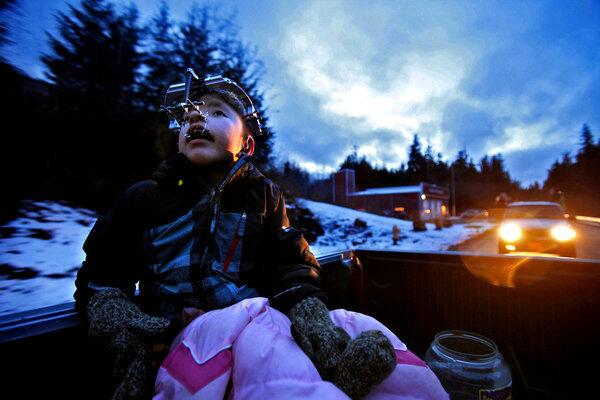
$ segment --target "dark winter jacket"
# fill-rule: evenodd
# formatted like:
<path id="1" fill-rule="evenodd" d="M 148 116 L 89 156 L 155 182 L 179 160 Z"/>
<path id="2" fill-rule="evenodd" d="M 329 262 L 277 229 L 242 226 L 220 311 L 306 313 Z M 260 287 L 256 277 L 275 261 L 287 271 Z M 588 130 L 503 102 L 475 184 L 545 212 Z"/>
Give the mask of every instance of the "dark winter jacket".
<path id="1" fill-rule="evenodd" d="M 86 258 L 77 275 L 75 296 L 77 308 L 83 312 L 91 294 L 105 287 L 117 287 L 133 298 L 137 281 L 140 295 L 134 297 L 146 312 L 167 317 L 178 324 L 183 307 L 196 307 L 206 310 L 224 307 L 248 297 L 262 296 L 270 298 L 271 305 L 285 312 L 302 299 L 312 295 L 327 300 L 320 286 L 320 268 L 301 232 L 289 226 L 284 199 L 278 187 L 260 173 L 253 164 L 243 158 L 234 165 L 228 175 L 212 190 L 201 179 L 201 171 L 180 153 L 163 163 L 151 179 L 140 182 L 127 189 L 107 216 L 99 218 L 84 244 Z"/>

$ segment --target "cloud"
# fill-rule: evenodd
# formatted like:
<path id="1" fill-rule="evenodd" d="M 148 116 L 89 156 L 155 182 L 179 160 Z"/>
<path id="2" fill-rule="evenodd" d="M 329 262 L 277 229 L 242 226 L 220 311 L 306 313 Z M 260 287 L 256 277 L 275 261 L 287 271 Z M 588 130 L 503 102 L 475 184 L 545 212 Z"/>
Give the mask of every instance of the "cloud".
<path id="1" fill-rule="evenodd" d="M 314 127 L 317 136 L 308 136 L 301 153 L 287 143 L 298 143 L 298 137 L 288 139 L 288 133 L 299 131 L 294 118 L 287 121 L 278 148 L 292 157 L 316 165 L 335 166 L 354 145 L 373 162 L 394 167 L 406 159 L 406 148 L 415 133 L 448 158 L 465 145 L 476 160 L 486 153 L 502 152 L 507 159 L 517 159 L 527 153 L 559 156 L 561 151 L 572 150 L 576 144 L 572 134 L 583 122 L 600 123 L 598 109 L 597 80 L 600 58 L 593 49 L 600 44 L 598 32 L 592 28 L 599 15 L 588 10 L 593 4 L 580 3 L 567 8 L 545 3 L 529 2 L 475 4 L 462 2 L 438 3 L 407 2 L 381 3 L 368 7 L 352 2 L 316 2 L 308 2 L 282 20 L 280 37 L 275 48 L 285 79 L 294 89 L 294 98 L 311 112 L 293 111 L 305 118 L 301 124 Z M 535 179 L 543 179 L 549 165 L 542 164 L 550 157 L 531 158 L 531 168 L 538 171 Z M 520 169 L 509 171 L 519 179 L 527 180 L 536 174 Z"/>
<path id="2" fill-rule="evenodd" d="M 300 2 L 236 2 L 242 38 L 257 48 L 267 70 L 263 82 L 271 123 L 276 133 L 275 152 L 283 160 L 290 159 L 317 171 L 325 171 L 337 167 L 354 146 L 373 163 L 394 167 L 406 160 L 406 150 L 415 132 L 436 151 L 450 158 L 465 145 L 473 158 L 478 159 L 485 153 L 502 152 L 507 160 L 522 160 L 531 155 L 527 171 L 516 163 L 507 163 L 511 176 L 524 180 L 545 178 L 549 160 L 576 149 L 582 123 L 589 123 L 594 133 L 600 132 L 600 42 L 600 6 L 593 0 L 573 2 L 551 1 L 424 2 L 420 1 L 374 2 L 367 6 L 357 1 L 315 1 Z M 11 22 L 19 46 L 11 46 L 9 56 L 19 61 L 18 66 L 36 76 L 43 75 L 38 52 L 47 50 L 42 31 L 55 29 L 52 11 L 67 7 L 63 0 L 48 0 L 42 8 L 35 0 L 23 0 L 23 16 Z M 158 0 L 138 1 L 144 21 L 158 8 Z M 174 18 L 181 20 L 189 8 L 169 0 Z"/>
<path id="3" fill-rule="evenodd" d="M 486 151 L 490 138 L 496 134 L 492 115 L 482 109 L 469 105 L 462 101 L 457 101 L 448 104 L 445 108 L 442 116 L 441 127 L 447 134 L 446 138 L 447 142 L 453 144 L 461 149 L 466 148 L 469 152 L 479 154 Z"/>
<path id="4" fill-rule="evenodd" d="M 427 52 L 422 52 L 411 41 L 424 39 L 418 35 L 416 40 L 403 28 L 398 32 L 386 32 L 390 36 L 398 35 L 407 40 L 395 46 L 373 34 L 372 22 L 377 20 L 376 15 L 364 15 L 364 13 L 383 14 L 379 9 L 349 11 L 346 7 L 347 3 L 316 2 L 309 5 L 287 25 L 279 53 L 285 63 L 287 76 L 295 82 L 298 91 L 315 102 L 314 115 L 336 128 L 330 134 L 347 148 L 354 144 L 373 161 L 397 166 L 405 157 L 405 146 L 415 133 L 429 126 L 429 139 L 438 144 L 442 143 L 440 129 L 430 129 L 432 122 L 441 119 L 441 107 L 458 95 L 457 88 L 467 71 L 470 57 L 468 51 L 454 47 L 433 47 Z M 390 143 L 382 142 L 381 132 L 385 132 Z M 400 21 L 396 20 L 398 26 L 405 27 Z M 374 59 L 381 60 L 381 63 L 373 63 Z"/>

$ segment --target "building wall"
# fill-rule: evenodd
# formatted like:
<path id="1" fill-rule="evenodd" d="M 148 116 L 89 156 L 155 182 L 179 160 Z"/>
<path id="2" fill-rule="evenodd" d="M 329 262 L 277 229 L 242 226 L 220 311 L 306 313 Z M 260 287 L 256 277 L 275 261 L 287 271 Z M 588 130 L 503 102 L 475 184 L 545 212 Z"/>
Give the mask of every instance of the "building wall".
<path id="1" fill-rule="evenodd" d="M 364 195 L 355 196 L 351 195 L 348 196 L 348 207 L 355 209 L 365 211 L 381 215 L 407 218 L 414 212 L 419 212 L 419 199 L 420 193 L 407 193 L 405 194 L 386 194 Z"/>
<path id="2" fill-rule="evenodd" d="M 426 183 L 421 183 L 422 191 L 427 197 L 440 199 L 443 200 L 449 200 L 449 189 L 444 187 Z"/>
<path id="3" fill-rule="evenodd" d="M 386 216 L 402 218 L 410 218 L 417 213 L 424 219 L 430 219 L 448 216 L 448 209 L 449 189 L 428 183 L 422 183 L 420 192 L 383 194 L 353 195 L 355 191 L 355 175 L 352 169 L 343 169 L 332 176 L 332 191 L 333 203 L 342 206 Z"/>
<path id="4" fill-rule="evenodd" d="M 449 216 L 449 189 L 444 187 L 426 183 L 422 183 L 422 193 L 425 198 L 421 198 L 421 214 L 424 219 L 430 219 Z"/>
<path id="5" fill-rule="evenodd" d="M 332 184 L 332 200 L 334 204 L 340 205 L 345 207 L 349 207 L 348 200 L 348 194 L 355 192 L 355 174 L 354 170 L 348 169 L 342 169 L 342 170 L 333 175 Z"/>

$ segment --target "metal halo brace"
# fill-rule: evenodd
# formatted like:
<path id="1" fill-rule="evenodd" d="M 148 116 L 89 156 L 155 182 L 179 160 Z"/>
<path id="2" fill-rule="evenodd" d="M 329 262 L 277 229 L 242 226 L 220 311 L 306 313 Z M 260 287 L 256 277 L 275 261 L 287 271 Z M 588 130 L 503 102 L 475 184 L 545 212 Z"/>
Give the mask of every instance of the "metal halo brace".
<path id="1" fill-rule="evenodd" d="M 199 103 L 190 100 L 189 96 L 191 87 L 199 84 L 209 89 L 224 89 L 234 94 L 243 104 L 245 113 L 243 118 L 251 132 L 254 136 L 262 136 L 267 134 L 266 130 L 262 125 L 260 121 L 260 113 L 256 109 L 250 97 L 237 83 L 232 80 L 222 76 L 209 76 L 201 80 L 197 75 L 192 68 L 186 68 L 186 81 L 170 85 L 165 94 L 164 103 L 160 108 L 169 115 L 169 129 L 177 133 L 181 127 L 182 122 L 181 120 L 183 113 L 187 112 L 189 106 L 198 109 Z M 194 80 L 202 82 L 195 83 Z"/>

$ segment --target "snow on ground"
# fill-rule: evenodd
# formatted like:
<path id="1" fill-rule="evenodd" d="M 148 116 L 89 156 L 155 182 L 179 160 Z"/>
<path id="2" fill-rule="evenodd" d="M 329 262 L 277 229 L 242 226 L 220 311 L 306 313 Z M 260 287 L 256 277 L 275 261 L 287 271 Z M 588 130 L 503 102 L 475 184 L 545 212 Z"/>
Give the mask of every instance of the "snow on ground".
<path id="1" fill-rule="evenodd" d="M 62 203 L 24 201 L 18 218 L 0 227 L 0 315 L 73 301 L 74 283 L 76 272 L 85 256 L 82 246 L 96 218 L 93 211 L 71 207 Z M 316 256 L 340 250 L 355 248 L 371 248 L 391 250 L 443 250 L 491 227 L 489 223 L 482 222 L 475 225 L 458 225 L 435 232 L 433 224 L 427 224 L 428 232 L 413 232 L 411 222 L 362 212 L 333 205 L 301 199 L 300 203 L 311 210 L 320 220 L 326 233 L 310 246 Z M 392 228 L 394 224 L 399 225 L 401 238 L 397 246 L 392 245 Z M 354 221 L 359 218 L 367 223 L 367 228 L 354 227 Z"/>
<path id="2" fill-rule="evenodd" d="M 61 203 L 24 201 L 18 218 L 0 227 L 0 315 L 13 312 L 43 307 L 72 301 L 75 288 L 74 283 L 76 272 L 84 258 L 82 246 L 96 218 L 95 213 L 89 210 L 71 207 Z"/>
<path id="3" fill-rule="evenodd" d="M 451 245 L 460 243 L 472 236 L 483 232 L 494 225 L 487 222 L 480 222 L 466 225 L 462 224 L 436 231 L 433 224 L 426 224 L 428 230 L 424 232 L 416 232 L 412 230 L 412 222 L 404 220 L 376 215 L 330 204 L 303 199 L 299 199 L 299 204 L 311 210 L 320 220 L 326 234 L 319 237 L 316 242 L 311 244 L 311 251 L 317 256 L 341 250 L 362 248 L 367 249 L 404 250 L 437 251 L 445 250 Z M 397 245 L 393 245 L 392 238 L 392 229 L 395 224 L 400 230 L 400 239 Z M 366 228 L 355 227 L 354 222 L 357 218 L 368 223 Z"/>

